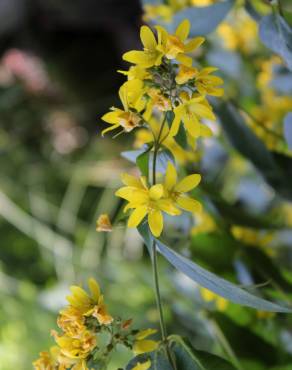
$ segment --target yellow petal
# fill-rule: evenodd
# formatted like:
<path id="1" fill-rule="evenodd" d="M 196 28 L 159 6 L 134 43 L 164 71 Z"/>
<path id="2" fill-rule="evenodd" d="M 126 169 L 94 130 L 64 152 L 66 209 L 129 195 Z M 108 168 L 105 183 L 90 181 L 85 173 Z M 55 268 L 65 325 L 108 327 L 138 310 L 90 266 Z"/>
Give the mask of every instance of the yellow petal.
<path id="1" fill-rule="evenodd" d="M 156 184 L 151 187 L 149 191 L 149 195 L 152 200 L 157 200 L 161 198 L 163 194 L 163 185 L 161 184 Z"/>
<path id="2" fill-rule="evenodd" d="M 138 362 L 137 365 L 131 370 L 148 370 L 151 366 L 151 361 L 149 360 L 145 361 L 147 362 L 142 363 Z"/>
<path id="3" fill-rule="evenodd" d="M 157 203 L 158 208 L 168 214 L 172 216 L 176 216 L 181 214 L 181 211 L 177 208 L 175 206 L 172 200 L 168 199 L 160 199 Z"/>
<path id="4" fill-rule="evenodd" d="M 175 117 L 174 118 L 170 128 L 169 135 L 172 137 L 177 135 L 181 121 L 182 116 L 184 112 L 184 106 L 181 105 L 181 106 L 176 107 L 174 110 Z"/>
<path id="5" fill-rule="evenodd" d="M 140 30 L 140 34 L 141 40 L 143 44 L 144 48 L 148 49 L 149 50 L 153 50 L 155 49 L 157 45 L 155 37 L 153 33 L 149 27 L 147 26 L 142 26 Z"/>
<path id="6" fill-rule="evenodd" d="M 141 184 L 140 179 L 134 176 L 130 175 L 126 173 L 124 173 L 121 175 L 121 179 L 124 184 L 128 186 L 140 188 L 141 186 Z"/>
<path id="7" fill-rule="evenodd" d="M 92 295 L 93 299 L 97 302 L 99 300 L 100 294 L 100 288 L 98 284 L 94 278 L 90 278 L 88 281 L 88 285 Z"/>
<path id="8" fill-rule="evenodd" d="M 175 185 L 177 181 L 177 174 L 176 169 L 172 162 L 168 162 L 166 171 L 165 180 L 164 185 L 165 183 L 166 190 L 172 190 Z"/>
<path id="9" fill-rule="evenodd" d="M 181 53 L 176 56 L 176 59 L 184 65 L 188 66 L 189 67 L 193 66 L 192 65 L 192 58 L 184 54 Z"/>
<path id="10" fill-rule="evenodd" d="M 207 118 L 211 120 L 215 120 L 216 119 L 214 114 L 211 110 L 210 108 L 209 108 L 205 105 L 201 103 L 193 103 L 195 104 L 190 104 L 189 107 L 190 111 L 202 118 Z"/>
<path id="11" fill-rule="evenodd" d="M 103 115 L 101 118 L 104 121 L 111 124 L 117 124 L 119 120 L 119 116 L 121 111 L 119 110 L 117 111 L 115 111 L 109 112 Z"/>
<path id="12" fill-rule="evenodd" d="M 189 20 L 187 19 L 185 19 L 179 24 L 175 32 L 175 35 L 182 41 L 184 41 L 188 37 L 190 30 L 191 25 Z"/>
<path id="13" fill-rule="evenodd" d="M 114 130 L 120 126 L 119 124 L 114 124 L 116 125 L 113 125 L 103 130 L 102 130 L 101 134 L 102 134 L 103 137 L 104 135 L 104 134 L 110 131 Z"/>
<path id="14" fill-rule="evenodd" d="M 163 217 L 161 211 L 157 210 L 152 210 L 148 215 L 148 221 L 150 229 L 152 233 L 155 237 L 159 237 L 160 236 L 163 229 Z"/>
<path id="15" fill-rule="evenodd" d="M 212 131 L 208 126 L 201 124 L 200 127 L 200 136 L 207 138 L 207 137 L 211 137 L 213 136 L 213 132 Z"/>
<path id="16" fill-rule="evenodd" d="M 177 204 L 183 209 L 190 212 L 196 213 L 201 212 L 202 208 L 201 203 L 191 198 L 182 196 L 177 199 Z"/>
<path id="17" fill-rule="evenodd" d="M 185 45 L 185 52 L 190 52 L 198 48 L 205 40 L 205 38 L 201 37 L 197 37 L 192 39 Z"/>
<path id="18" fill-rule="evenodd" d="M 147 213 L 147 206 L 139 206 L 141 207 L 137 207 L 131 214 L 128 220 L 128 227 L 137 227 L 146 215 Z"/>
<path id="19" fill-rule="evenodd" d="M 188 176 L 187 176 L 179 182 L 177 184 L 175 187 L 175 191 L 184 193 L 189 191 L 196 187 L 200 182 L 201 180 L 201 175 L 197 174 L 193 174 Z"/>
<path id="20" fill-rule="evenodd" d="M 151 340 L 140 340 L 142 341 L 137 341 L 135 342 L 133 347 L 133 351 L 136 355 L 154 351 L 158 346 L 158 342 Z"/>
<path id="21" fill-rule="evenodd" d="M 146 338 L 158 332 L 156 331 L 158 330 L 150 328 L 148 329 L 142 330 L 138 332 L 138 334 L 134 337 L 138 340 L 141 340 Z"/>
<path id="22" fill-rule="evenodd" d="M 140 65 L 146 68 L 150 67 L 154 65 L 156 60 L 157 59 L 150 55 L 149 55 L 142 51 L 138 51 L 134 50 L 128 52 L 123 55 L 123 59 L 131 63 Z"/>

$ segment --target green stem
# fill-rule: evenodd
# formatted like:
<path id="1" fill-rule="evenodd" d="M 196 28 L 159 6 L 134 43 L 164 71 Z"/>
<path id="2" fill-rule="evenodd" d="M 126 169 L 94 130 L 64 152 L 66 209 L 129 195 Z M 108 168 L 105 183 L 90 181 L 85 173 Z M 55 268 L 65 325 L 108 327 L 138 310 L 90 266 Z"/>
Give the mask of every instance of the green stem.
<path id="1" fill-rule="evenodd" d="M 174 370 L 177 370 L 176 364 L 175 360 L 170 351 L 167 341 L 167 334 L 166 327 L 164 319 L 160 289 L 159 282 L 158 265 L 157 256 L 157 250 L 155 241 L 153 241 L 152 248 L 152 258 L 153 276 L 155 288 L 156 302 L 157 307 L 159 315 L 159 319 L 161 332 L 162 341 L 165 345 L 165 347 L 168 359 L 172 366 Z M 156 185 L 156 175 L 157 157 L 161 142 L 160 141 L 164 126 L 166 122 L 166 113 L 162 122 L 158 135 L 155 141 L 154 148 L 153 158 L 152 173 L 152 185 Z"/>
<path id="2" fill-rule="evenodd" d="M 167 336 L 163 313 L 161 297 L 159 283 L 158 269 L 157 256 L 157 250 L 155 241 L 153 241 L 152 250 L 152 254 L 153 274 L 155 288 L 156 300 L 156 302 L 159 314 L 159 317 L 161 332 L 162 341 L 166 343 L 167 339 Z"/>

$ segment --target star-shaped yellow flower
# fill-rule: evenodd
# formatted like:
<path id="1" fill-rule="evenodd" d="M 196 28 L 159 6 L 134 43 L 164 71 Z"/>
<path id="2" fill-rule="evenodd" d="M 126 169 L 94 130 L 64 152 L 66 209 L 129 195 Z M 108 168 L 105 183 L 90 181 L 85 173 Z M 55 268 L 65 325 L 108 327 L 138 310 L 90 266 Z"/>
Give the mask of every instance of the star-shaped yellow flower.
<path id="1" fill-rule="evenodd" d="M 125 208 L 125 211 L 129 209 L 133 209 L 128 221 L 128 227 L 137 227 L 147 214 L 148 218 L 148 223 L 151 231 L 154 236 L 159 237 L 163 229 L 163 212 L 173 216 L 180 214 L 180 210 L 176 208 L 171 200 L 163 197 L 164 193 L 164 189 L 162 184 L 158 184 L 154 185 L 149 188 L 145 177 L 137 178 L 127 174 L 123 174 L 122 179 L 123 183 L 126 185 L 118 190 L 114 195 L 121 197 L 129 202 Z"/>
<path id="2" fill-rule="evenodd" d="M 184 54 L 195 51 L 205 40 L 203 37 L 197 37 L 190 40 L 186 41 L 188 37 L 190 30 L 191 25 L 188 19 L 184 19 L 178 26 L 174 34 L 169 34 L 164 28 L 160 26 L 156 26 L 158 33 L 158 44 L 157 48 L 166 58 L 170 60 L 175 59 L 185 65 L 190 66 L 192 65 L 192 58 Z"/>
<path id="3" fill-rule="evenodd" d="M 102 120 L 110 124 L 111 126 L 102 131 L 102 135 L 108 132 L 120 127 L 126 132 L 130 132 L 140 124 L 142 120 L 141 116 L 137 113 L 143 110 L 145 105 L 145 101 L 143 99 L 143 82 L 138 79 L 134 79 L 125 82 L 119 90 L 119 96 L 122 103 L 124 109 L 112 107 L 111 111 L 102 116 Z"/>

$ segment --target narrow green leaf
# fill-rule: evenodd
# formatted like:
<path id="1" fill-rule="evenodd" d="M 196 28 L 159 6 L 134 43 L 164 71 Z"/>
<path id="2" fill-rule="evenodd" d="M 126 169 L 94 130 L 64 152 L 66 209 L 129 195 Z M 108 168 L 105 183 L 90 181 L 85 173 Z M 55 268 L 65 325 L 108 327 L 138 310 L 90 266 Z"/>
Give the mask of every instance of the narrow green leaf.
<path id="1" fill-rule="evenodd" d="M 160 241 L 156 239 L 157 246 L 160 253 L 175 267 L 201 286 L 219 295 L 232 302 L 264 311 L 279 312 L 284 312 L 288 313 L 292 312 L 289 308 L 268 301 L 258 297 L 246 291 L 234 284 L 206 270 L 187 258 L 179 254 L 171 249 Z"/>
<path id="2" fill-rule="evenodd" d="M 213 354 L 204 351 L 200 351 L 191 346 L 187 341 L 176 335 L 169 336 L 170 347 L 174 354 L 175 354 L 176 362 L 178 369 L 185 370 L 235 370 L 235 368 L 229 362 L 222 358 Z"/>

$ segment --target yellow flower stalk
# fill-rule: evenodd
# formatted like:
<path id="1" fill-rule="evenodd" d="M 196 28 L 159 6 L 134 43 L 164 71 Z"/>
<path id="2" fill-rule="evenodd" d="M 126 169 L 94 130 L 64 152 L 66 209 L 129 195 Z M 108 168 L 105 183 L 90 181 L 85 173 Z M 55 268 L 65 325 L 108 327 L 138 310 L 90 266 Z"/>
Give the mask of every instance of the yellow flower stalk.
<path id="1" fill-rule="evenodd" d="M 183 122 L 186 130 L 193 138 L 197 138 L 201 136 L 206 137 L 212 136 L 212 131 L 205 125 L 199 121 L 203 118 L 211 120 L 215 120 L 215 116 L 210 105 L 209 104 L 202 95 L 195 95 L 190 98 L 188 94 L 183 91 L 180 95 L 181 104 L 174 108 L 174 112 L 175 116 L 170 130 L 170 135 L 175 137 L 178 132 L 181 122 Z"/>
<path id="2" fill-rule="evenodd" d="M 126 185 L 118 190 L 115 195 L 120 197 L 128 201 L 125 211 L 133 209 L 128 221 L 128 227 L 137 227 L 147 215 L 148 217 L 148 221 L 151 232 L 154 236 L 159 237 L 163 229 L 163 212 L 173 216 L 181 214 L 180 210 L 175 207 L 171 199 L 164 198 L 164 189 L 162 184 L 155 184 L 149 188 L 145 177 L 138 178 L 127 174 L 123 174 L 122 179 L 123 183 Z"/>
<path id="3" fill-rule="evenodd" d="M 116 129 L 120 127 L 124 132 L 129 132 L 140 125 L 142 121 L 141 116 L 136 112 L 141 112 L 145 105 L 145 101 L 143 101 L 143 82 L 138 79 L 134 79 L 125 82 L 119 90 L 119 96 L 122 103 L 124 109 L 112 107 L 111 111 L 102 116 L 102 120 L 112 125 L 102 131 L 102 135 L 108 132 Z"/>
<path id="4" fill-rule="evenodd" d="M 188 176 L 177 182 L 177 173 L 174 165 L 170 162 L 168 162 L 164 183 L 165 194 L 168 198 L 172 200 L 175 205 L 183 210 L 195 213 L 200 212 L 202 208 L 201 204 L 198 201 L 187 196 L 184 194 L 190 191 L 197 187 L 201 180 L 201 176 L 198 174 L 193 174 Z"/>

